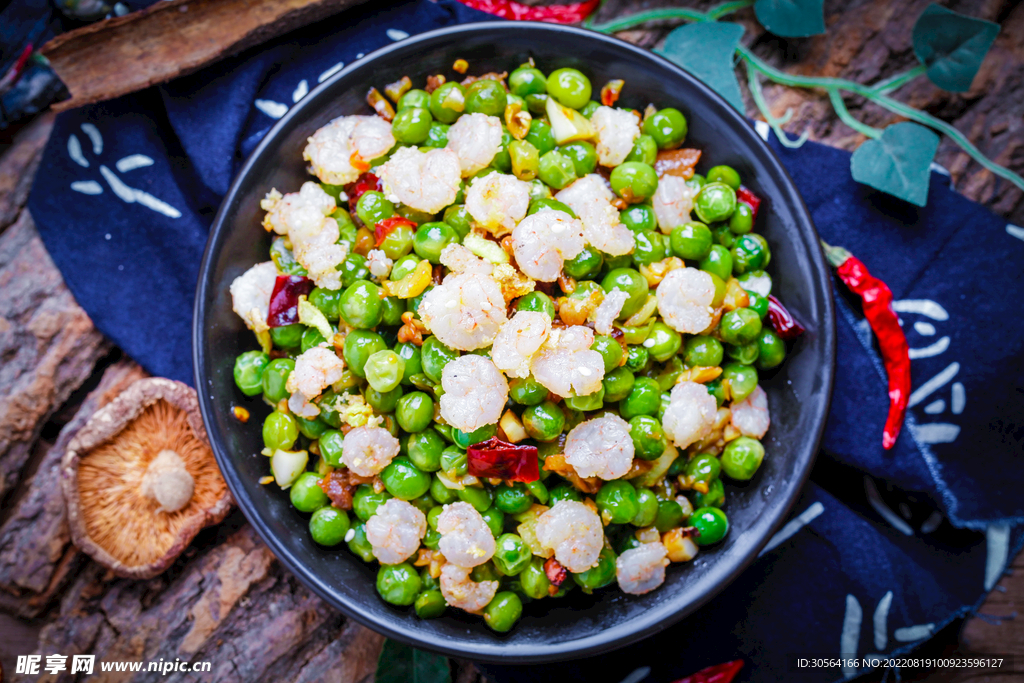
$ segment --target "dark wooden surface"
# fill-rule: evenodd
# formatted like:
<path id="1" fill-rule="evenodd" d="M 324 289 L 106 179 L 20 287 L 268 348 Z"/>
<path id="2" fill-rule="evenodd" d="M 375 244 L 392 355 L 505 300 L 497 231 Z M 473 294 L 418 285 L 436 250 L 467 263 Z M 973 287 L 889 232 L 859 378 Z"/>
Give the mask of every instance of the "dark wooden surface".
<path id="1" fill-rule="evenodd" d="M 112 577 L 70 545 L 55 470 L 66 443 L 92 413 L 142 372 L 101 337 L 67 291 L 35 233 L 30 215 L 21 207 L 53 118 L 43 115 L 24 128 L 0 158 L 0 480 L 0 663 L 11 678 L 15 655 L 29 652 L 94 653 L 102 659 L 183 658 L 214 661 L 214 675 L 175 680 L 370 681 L 382 639 L 330 610 L 281 567 L 236 511 L 218 528 L 206 530 L 167 574 L 147 582 Z M 922 78 L 903 87 L 896 96 L 956 125 L 986 153 L 1024 173 L 1024 3 L 964 1 L 945 3 L 955 10 L 1001 22 L 1003 29 L 970 92 L 958 95 L 941 92 Z M 826 2 L 829 37 L 784 41 L 764 34 L 748 9 L 731 18 L 747 26 L 746 42 L 769 63 L 802 74 L 839 76 L 868 83 L 913 65 L 909 30 L 927 0 Z M 1020 556 L 980 611 L 986 616 L 945 630 L 930 646 L 936 653 L 1005 653 L 1015 656 L 1014 668 L 991 680 L 1024 681 L 1024 622 L 1012 618 L 1024 599 L 1024 561 Z M 862 139 L 836 120 L 824 94 L 766 85 L 766 95 L 776 116 L 792 108 L 795 116 L 785 128 L 795 134 L 809 128 L 812 139 L 852 150 Z M 956 189 L 1019 224 L 1024 223 L 1023 193 L 980 167 L 945 139 L 935 160 L 951 170 Z M 620 37 L 647 47 L 657 46 L 671 27 L 663 24 L 622 33 Z M 855 99 L 846 100 L 853 114 L 879 127 L 899 119 Z M 599 21 L 666 4 L 607 0 Z M 964 671 L 930 673 L 913 680 L 971 681 L 982 677 Z M 480 678 L 471 665 L 457 664 L 457 683 L 472 683 Z M 749 115 L 757 115 L 740 72 Z"/>

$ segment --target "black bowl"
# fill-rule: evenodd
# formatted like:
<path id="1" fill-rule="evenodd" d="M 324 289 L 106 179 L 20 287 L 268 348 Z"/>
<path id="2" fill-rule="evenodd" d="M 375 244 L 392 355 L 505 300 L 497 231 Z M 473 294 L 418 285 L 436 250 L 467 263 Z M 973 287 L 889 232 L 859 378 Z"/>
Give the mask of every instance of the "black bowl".
<path id="1" fill-rule="evenodd" d="M 195 305 L 193 339 L 195 376 L 202 412 L 217 461 L 239 506 L 278 558 L 324 600 L 373 630 L 426 649 L 491 662 L 524 663 L 560 660 L 605 651 L 645 637 L 688 615 L 719 592 L 751 563 L 794 502 L 809 472 L 825 422 L 833 383 L 835 330 L 829 276 L 810 217 L 785 170 L 745 119 L 694 77 L 659 56 L 616 39 L 580 29 L 525 22 L 492 22 L 441 29 L 405 40 L 360 59 L 314 90 L 281 119 L 247 160 L 217 213 L 202 264 Z M 232 370 L 235 355 L 255 347 L 255 340 L 232 310 L 228 288 L 232 280 L 255 263 L 267 260 L 268 239 L 261 227 L 260 200 L 268 190 L 295 191 L 308 177 L 301 155 L 307 136 L 340 114 L 371 113 L 363 100 L 366 91 L 409 75 L 419 84 L 429 73 L 448 73 L 455 59 L 466 58 L 475 73 L 509 70 L 532 56 L 544 71 L 569 65 L 583 70 L 597 87 L 613 78 L 626 79 L 621 104 L 642 110 L 649 102 L 681 108 L 690 121 L 687 145 L 705 149 L 703 168 L 726 163 L 739 171 L 747 186 L 764 199 L 757 226 L 772 244 L 774 290 L 807 329 L 777 373 L 763 380 L 771 401 L 772 425 L 765 442 L 769 454 L 753 482 L 728 488 L 727 511 L 732 527 L 724 543 L 703 551 L 691 564 L 670 567 L 665 585 L 642 597 L 626 596 L 613 587 L 589 596 L 575 590 L 568 599 L 539 601 L 527 605 L 521 622 L 507 635 L 491 633 L 480 618 L 451 610 L 442 618 L 420 621 L 410 609 L 394 608 L 379 598 L 375 589 L 376 568 L 357 559 L 343 545 L 336 549 L 319 548 L 308 536 L 307 517 L 293 509 L 285 492 L 257 483 L 269 470 L 262 448 L 260 425 L 267 411 L 260 400 L 247 400 L 233 385 Z M 234 404 L 247 404 L 253 413 L 248 424 L 240 424 L 229 412 Z"/>

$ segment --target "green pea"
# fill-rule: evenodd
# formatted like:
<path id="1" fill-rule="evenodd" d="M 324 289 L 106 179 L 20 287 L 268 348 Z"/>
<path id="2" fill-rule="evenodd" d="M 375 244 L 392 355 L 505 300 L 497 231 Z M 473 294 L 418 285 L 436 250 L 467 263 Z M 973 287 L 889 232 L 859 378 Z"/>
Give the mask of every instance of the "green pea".
<path id="1" fill-rule="evenodd" d="M 590 99 L 592 88 L 590 81 L 583 73 L 576 69 L 570 68 L 562 68 L 554 71 L 547 77 L 547 91 L 549 95 L 555 98 L 558 102 L 567 107 L 578 109 L 586 105 Z"/>
<path id="2" fill-rule="evenodd" d="M 685 140 L 687 132 L 687 122 L 685 117 L 679 110 L 672 108 L 666 108 L 658 111 L 643 122 L 642 133 L 652 136 L 659 149 L 674 149 L 682 145 Z"/>
<path id="3" fill-rule="evenodd" d="M 441 123 L 450 124 L 460 117 L 465 109 L 466 99 L 465 87 L 458 83 L 453 81 L 446 83 L 435 89 L 431 95 L 429 109 L 434 118 Z"/>
<path id="4" fill-rule="evenodd" d="M 434 402 L 428 394 L 420 391 L 416 391 L 405 395 L 400 399 L 396 408 L 395 416 L 401 428 L 410 433 L 423 431 L 432 423 L 434 415 Z"/>
<path id="5" fill-rule="evenodd" d="M 352 527 L 353 533 L 351 539 L 346 543 L 351 552 L 359 557 L 365 562 L 371 562 L 376 561 L 372 551 L 372 546 L 366 536 L 365 524 L 361 523 Z"/>
<path id="6" fill-rule="evenodd" d="M 562 189 L 568 185 L 576 179 L 575 167 L 572 160 L 557 150 L 552 150 L 540 157 L 537 175 L 544 183 L 555 189 Z"/>
<path id="7" fill-rule="evenodd" d="M 444 367 L 460 356 L 459 352 L 444 345 L 437 337 L 432 336 L 425 339 L 421 349 L 421 361 L 424 374 L 434 382 L 440 382 Z"/>
<path id="8" fill-rule="evenodd" d="M 570 159 L 573 163 L 577 177 L 582 177 L 589 174 L 594 173 L 597 165 L 597 156 L 595 148 L 591 143 L 584 141 L 578 141 L 561 145 L 558 149 L 562 154 Z"/>
<path id="9" fill-rule="evenodd" d="M 459 236 L 455 229 L 446 223 L 442 222 L 430 222 L 422 225 L 417 229 L 413 242 L 413 248 L 417 255 L 436 265 L 440 263 L 439 259 L 441 251 L 450 244 L 458 242 Z"/>
<path id="10" fill-rule="evenodd" d="M 763 297 L 767 297 L 771 294 L 772 286 L 772 281 L 770 276 L 764 271 L 750 271 L 738 276 L 737 279 L 744 290 L 750 292 L 754 292 Z"/>
<path id="11" fill-rule="evenodd" d="M 440 460 L 440 469 L 446 473 L 451 478 L 458 478 L 466 474 L 468 470 L 468 463 L 466 451 L 456 446 L 450 446 L 443 449 Z"/>
<path id="12" fill-rule="evenodd" d="M 508 144 L 508 151 L 511 168 L 514 175 L 521 180 L 530 181 L 537 177 L 540 165 L 540 154 L 537 148 L 527 140 L 516 140 Z"/>
<path id="13" fill-rule="evenodd" d="M 716 400 L 718 408 L 720 407 L 725 403 L 726 398 L 721 376 L 707 383 L 704 385 L 710 395 L 712 395 Z"/>
<path id="14" fill-rule="evenodd" d="M 372 229 L 377 223 L 394 215 L 394 205 L 387 199 L 383 193 L 371 190 L 363 193 L 360 197 L 357 203 L 356 212 L 360 220 L 368 227 Z"/>
<path id="15" fill-rule="evenodd" d="M 631 254 L 625 254 L 616 256 L 606 255 L 604 269 L 606 273 L 610 272 L 617 269 L 630 267 L 632 264 L 632 258 Z"/>
<path id="16" fill-rule="evenodd" d="M 582 502 L 583 498 L 579 491 L 567 484 L 560 484 L 549 491 L 549 501 L 552 506 L 563 500 L 569 500 L 578 502 Z"/>
<path id="17" fill-rule="evenodd" d="M 457 492 L 445 486 L 436 473 L 432 478 L 430 488 L 430 495 L 440 504 L 448 504 L 454 502 L 458 499 Z"/>
<path id="18" fill-rule="evenodd" d="M 504 513 L 495 506 L 491 506 L 480 514 L 494 537 L 497 538 L 502 532 L 504 525 Z"/>
<path id="19" fill-rule="evenodd" d="M 414 271 L 421 260 L 419 257 L 413 254 L 409 254 L 395 259 L 390 275 L 390 280 L 395 281 L 400 280 Z M 410 251 L 412 242 L 410 236 Z"/>
<path id="20" fill-rule="evenodd" d="M 602 409 L 604 401 L 604 390 L 603 385 L 595 392 L 584 396 L 579 396 L 569 397 L 564 400 L 566 407 L 572 411 L 581 412 L 587 412 Z"/>
<path id="21" fill-rule="evenodd" d="M 660 261 L 666 257 L 665 246 L 661 235 L 655 231 L 649 230 L 644 231 L 639 231 L 634 233 L 635 246 L 633 252 L 633 263 L 638 266 L 643 265 L 648 265 L 655 262 Z"/>
<path id="22" fill-rule="evenodd" d="M 597 335 L 594 342 L 590 348 L 598 352 L 604 361 L 605 373 L 609 373 L 620 365 L 624 354 L 621 344 L 611 336 Z"/>
<path id="23" fill-rule="evenodd" d="M 723 223 L 716 226 L 712 229 L 712 233 L 715 243 L 723 246 L 731 249 L 735 242 L 736 237 L 734 233 L 729 229 L 728 225 Z"/>
<path id="24" fill-rule="evenodd" d="M 270 328 L 270 337 L 275 347 L 286 349 L 294 349 L 300 346 L 302 335 L 305 329 L 304 325 L 298 323 L 294 324 Z"/>
<path id="25" fill-rule="evenodd" d="M 662 322 L 658 321 L 653 326 L 650 334 L 644 344 L 651 356 L 659 362 L 663 362 L 673 357 L 680 349 L 682 345 L 682 338 L 680 334 Z"/>
<path id="26" fill-rule="evenodd" d="M 546 112 L 546 104 L 548 96 L 544 93 L 533 93 L 535 94 L 526 95 L 524 99 L 530 112 L 536 115 L 544 115 Z M 533 124 L 537 123 L 540 119 L 534 119 Z"/>
<path id="27" fill-rule="evenodd" d="M 500 484 L 497 488 L 495 494 L 494 506 L 503 512 L 512 515 L 520 514 L 529 510 L 533 503 L 533 497 L 523 483 L 516 482 L 511 486 Z"/>
<path id="28" fill-rule="evenodd" d="M 469 232 L 472 226 L 472 218 L 463 204 L 449 206 L 445 211 L 443 216 L 444 222 L 453 228 L 459 236 L 460 239 L 464 238 Z"/>
<path id="29" fill-rule="evenodd" d="M 516 308 L 520 311 L 534 311 L 547 313 L 553 320 L 555 315 L 554 303 L 550 297 L 542 292 L 535 291 L 527 294 L 517 300 Z"/>
<path id="30" fill-rule="evenodd" d="M 343 510 L 329 506 L 322 506 L 313 513 L 309 523 L 309 528 L 311 536 L 315 542 L 322 546 L 331 547 L 339 545 L 343 540 L 349 529 L 350 523 L 347 513 Z"/>
<path id="31" fill-rule="evenodd" d="M 728 443 L 722 455 L 721 463 L 722 471 L 730 478 L 741 481 L 747 481 L 751 479 L 759 468 L 765 455 L 765 450 L 762 444 L 755 439 L 742 436 Z"/>
<path id="32" fill-rule="evenodd" d="M 314 347 L 318 346 L 326 340 L 321 333 L 315 328 L 306 328 L 303 333 L 301 339 L 300 348 L 303 353 Z"/>
<path id="33" fill-rule="evenodd" d="M 329 429 L 329 425 L 317 417 L 310 419 L 306 419 L 296 415 L 294 417 L 300 434 L 311 440 L 317 439 Z"/>
<path id="34" fill-rule="evenodd" d="M 627 481 L 619 479 L 605 482 L 597 494 L 595 501 L 603 519 L 608 519 L 610 523 L 621 524 L 629 523 L 639 512 L 639 504 L 636 489 Z"/>
<path id="35" fill-rule="evenodd" d="M 520 583 L 525 594 L 531 598 L 537 600 L 544 598 L 549 597 L 549 592 L 550 582 L 546 575 L 544 568 L 544 558 L 534 556 L 530 561 L 529 565 L 519 574 Z"/>
<path id="36" fill-rule="evenodd" d="M 545 401 L 539 404 L 528 407 L 522 414 L 522 421 L 525 429 L 530 437 L 539 441 L 548 442 L 557 438 L 565 425 L 565 415 L 558 405 L 550 401 Z"/>
<path id="37" fill-rule="evenodd" d="M 284 399 L 289 398 L 290 394 L 286 388 L 286 383 L 295 366 L 295 360 L 288 358 L 278 358 L 269 362 L 264 370 L 262 378 L 263 394 L 270 403 L 275 404 Z"/>
<path id="38" fill-rule="evenodd" d="M 634 204 L 619 213 L 620 221 L 628 228 L 634 232 L 652 231 L 656 230 L 658 225 L 655 213 L 652 206 L 648 204 Z"/>
<path id="39" fill-rule="evenodd" d="M 398 111 L 392 122 L 392 132 L 395 139 L 399 144 L 418 145 L 426 141 L 428 137 L 431 123 L 433 119 L 428 109 L 424 107 L 407 107 Z"/>
<path id="40" fill-rule="evenodd" d="M 516 593 L 509 591 L 503 591 L 497 593 L 489 604 L 484 608 L 484 619 L 488 627 L 497 632 L 502 633 L 509 631 L 519 619 L 522 614 L 522 601 Z"/>
<path id="41" fill-rule="evenodd" d="M 388 258 L 397 261 L 408 254 L 412 250 L 415 231 L 410 227 L 404 224 L 395 227 L 384 237 L 379 247 L 385 254 Z M 392 277 L 392 279 L 401 279 L 397 278 Z"/>
<path id="42" fill-rule="evenodd" d="M 337 468 L 343 465 L 341 461 L 344 437 L 340 431 L 333 429 L 328 429 L 318 438 L 318 443 L 322 457 L 327 464 L 333 467 Z"/>
<path id="43" fill-rule="evenodd" d="M 610 178 L 612 188 L 615 193 L 629 202 L 640 201 L 652 197 L 657 188 L 658 184 L 657 174 L 652 166 L 641 162 L 626 161 L 613 169 Z"/>
<path id="44" fill-rule="evenodd" d="M 336 406 L 338 395 L 332 388 L 327 388 L 321 395 L 317 402 L 320 410 L 319 418 L 335 429 L 339 429 L 341 425 L 340 415 L 337 411 Z M 345 370 L 341 382 L 345 382 L 353 378 L 351 371 Z"/>
<path id="45" fill-rule="evenodd" d="M 515 141 L 507 129 L 502 128 L 502 134 L 501 145 L 498 152 L 492 159 L 489 166 L 496 170 L 506 174 L 511 172 L 511 157 L 508 148 L 509 144 Z M 489 171 L 485 169 L 473 177 L 481 177 L 493 171 Z"/>
<path id="46" fill-rule="evenodd" d="M 535 147 L 540 155 L 545 155 L 556 148 L 556 143 L 555 138 L 550 126 L 546 121 L 539 119 L 534 119 L 531 124 L 530 129 L 525 138 L 525 140 Z M 531 98 L 527 98 L 528 103 Z"/>
<path id="47" fill-rule="evenodd" d="M 589 280 L 595 278 L 600 272 L 604 259 L 602 253 L 598 250 L 588 245 L 575 256 L 571 259 L 567 260 L 563 263 L 563 269 L 566 274 L 577 280 Z"/>
<path id="48" fill-rule="evenodd" d="M 399 112 L 406 108 L 415 107 L 425 107 L 429 106 L 430 94 L 421 89 L 411 89 L 400 97 L 396 108 Z"/>
<path id="49" fill-rule="evenodd" d="M 331 290 L 317 287 L 312 290 L 308 297 L 308 301 L 314 305 L 327 318 L 329 322 L 337 322 L 340 317 L 340 301 L 343 290 Z"/>
<path id="50" fill-rule="evenodd" d="M 361 280 L 365 280 L 369 278 L 369 271 L 365 257 L 357 253 L 350 253 L 342 263 L 339 268 L 342 273 L 342 286 L 347 287 Z"/>
<path id="51" fill-rule="evenodd" d="M 631 533 L 626 533 L 616 545 L 615 549 L 618 554 L 623 554 L 629 550 L 637 548 L 643 544 Z"/>
<path id="52" fill-rule="evenodd" d="M 426 141 L 421 145 L 425 148 L 442 148 L 446 147 L 448 141 L 447 136 L 450 125 L 436 121 L 431 122 Z"/>
<path id="53" fill-rule="evenodd" d="M 734 211 L 736 204 L 735 190 L 724 183 L 718 182 L 709 182 L 703 186 L 694 199 L 694 209 L 701 221 L 708 224 L 726 220 Z"/>
<path id="54" fill-rule="evenodd" d="M 407 606 L 413 604 L 422 584 L 419 574 L 411 564 L 407 563 L 392 565 L 381 565 L 377 577 L 376 583 L 377 591 L 386 602 L 400 606 Z"/>
<path id="55" fill-rule="evenodd" d="M 424 472 L 434 472 L 441 469 L 441 457 L 446 445 L 444 440 L 434 429 L 426 429 L 421 432 L 409 435 L 407 450 L 409 459 L 415 467 Z"/>
<path id="56" fill-rule="evenodd" d="M 700 546 L 712 545 L 721 541 L 726 535 L 728 531 L 728 520 L 726 515 L 722 510 L 712 507 L 702 507 L 694 511 L 690 518 L 689 523 L 697 529 L 699 533 L 694 540 Z"/>
<path id="57" fill-rule="evenodd" d="M 638 504 L 639 509 L 637 514 L 630 523 L 634 526 L 640 528 L 650 527 L 655 523 L 659 507 L 659 502 L 655 494 L 650 489 L 641 489 L 637 491 Z"/>
<path id="58" fill-rule="evenodd" d="M 648 293 L 648 284 L 645 278 L 636 270 L 629 268 L 616 268 L 608 273 L 602 281 L 602 287 L 608 294 L 614 289 L 622 291 L 629 297 L 620 312 L 619 319 L 624 321 L 638 311 L 646 301 Z"/>
<path id="59" fill-rule="evenodd" d="M 537 94 L 542 94 L 547 92 L 547 87 L 546 78 L 541 70 L 525 65 L 523 65 L 512 72 L 509 76 L 508 83 L 511 93 L 517 96 L 525 98 L 530 95 Z"/>
<path id="60" fill-rule="evenodd" d="M 625 161 L 629 162 L 633 161 L 640 162 L 653 166 L 657 159 L 658 148 L 657 143 L 651 135 L 644 134 L 639 136 L 634 142 L 633 146 Z"/>
<path id="61" fill-rule="evenodd" d="M 498 569 L 502 571 L 506 576 L 512 576 L 520 573 L 528 566 L 533 556 L 530 549 L 519 535 L 511 533 L 502 534 L 497 540 L 493 560 Z"/>
<path id="62" fill-rule="evenodd" d="M 686 518 L 683 510 L 679 503 L 672 499 L 658 501 L 658 510 L 655 522 L 655 526 L 660 533 L 664 533 L 673 528 L 681 526 Z"/>
<path id="63" fill-rule="evenodd" d="M 685 345 L 684 358 L 687 365 L 692 367 L 697 366 L 712 367 L 720 365 L 724 356 L 724 349 L 720 342 L 712 337 L 699 335 L 688 338 Z"/>
<path id="64" fill-rule="evenodd" d="M 471 445 L 485 441 L 496 435 L 496 425 L 485 425 L 471 432 L 464 432 L 453 428 L 452 434 L 455 444 L 461 448 L 467 449 Z"/>
<path id="65" fill-rule="evenodd" d="M 362 484 L 357 487 L 353 496 L 352 509 L 357 518 L 364 522 L 366 521 L 376 513 L 378 507 L 394 496 L 386 491 L 377 494 L 370 485 Z"/>
<path id="66" fill-rule="evenodd" d="M 382 337 L 376 333 L 365 330 L 354 330 L 345 337 L 343 352 L 346 363 L 352 373 L 361 378 L 365 378 L 364 367 L 369 357 L 379 351 L 385 351 L 387 347 Z"/>
<path id="67" fill-rule="evenodd" d="M 422 619 L 428 619 L 440 617 L 445 611 L 447 604 L 440 590 L 436 589 L 425 590 L 418 594 L 414 602 L 414 610 L 417 616 Z"/>
<path id="68" fill-rule="evenodd" d="M 725 495 L 724 486 L 721 479 L 714 479 L 708 485 L 708 491 L 706 492 L 695 490 L 689 492 L 689 497 L 693 502 L 694 507 L 723 507 L 725 502 Z"/>
<path id="69" fill-rule="evenodd" d="M 307 270 L 296 261 L 292 250 L 287 247 L 284 237 L 278 237 L 273 240 L 270 250 L 270 255 L 272 260 L 280 272 L 287 275 L 291 275 L 308 276 Z"/>
<path id="70" fill-rule="evenodd" d="M 528 210 L 527 215 L 532 215 L 540 211 L 548 209 L 560 211 L 569 215 L 574 218 L 578 218 L 569 206 L 557 200 L 550 197 L 540 197 L 531 200 Z"/>
<path id="71" fill-rule="evenodd" d="M 486 511 L 492 505 L 492 495 L 488 489 L 472 486 L 468 486 L 456 491 L 458 497 L 461 501 L 469 503 L 473 508 L 482 513 Z"/>
<path id="72" fill-rule="evenodd" d="M 756 312 L 746 308 L 738 308 L 723 315 L 720 322 L 719 333 L 725 342 L 736 345 L 744 345 L 757 340 L 762 332 L 762 323 Z"/>
<path id="73" fill-rule="evenodd" d="M 361 329 L 370 329 L 380 324 L 382 317 L 382 293 L 380 288 L 371 282 L 362 281 L 354 284 L 347 288 L 342 295 L 340 305 L 341 316 L 350 326 Z"/>
<path id="74" fill-rule="evenodd" d="M 733 268 L 732 257 L 728 249 L 721 245 L 715 244 L 710 249 L 706 257 L 699 261 L 699 269 L 719 277 L 723 282 L 731 276 Z"/>
<path id="75" fill-rule="evenodd" d="M 660 457 L 668 446 L 668 442 L 660 422 L 654 417 L 647 415 L 636 415 L 629 420 L 630 433 L 634 446 L 636 456 L 644 460 L 654 460 Z"/>
<path id="76" fill-rule="evenodd" d="M 731 251 L 733 262 L 733 271 L 738 275 L 751 271 L 763 270 L 770 261 L 770 250 L 765 237 L 752 233 L 738 237 Z"/>
<path id="77" fill-rule="evenodd" d="M 763 320 L 767 314 L 769 306 L 768 298 L 755 292 L 747 290 L 748 300 L 747 308 L 756 312 L 761 319 Z"/>
<path id="78" fill-rule="evenodd" d="M 533 406 L 545 401 L 549 393 L 547 389 L 533 378 L 532 376 L 525 378 L 515 378 L 510 382 L 509 393 L 511 399 L 516 403 L 522 405 Z"/>
<path id="79" fill-rule="evenodd" d="M 784 341 L 773 331 L 769 329 L 763 329 L 757 341 L 757 359 L 758 367 L 765 369 L 770 369 L 776 367 L 781 364 L 786 355 L 786 346 Z"/>
<path id="80" fill-rule="evenodd" d="M 505 89 L 499 81 L 490 79 L 480 79 L 470 84 L 466 89 L 465 112 L 470 113 L 481 113 L 491 116 L 502 116 L 507 103 L 507 95 Z"/>
<path id="81" fill-rule="evenodd" d="M 602 381 L 604 392 L 604 401 L 610 403 L 620 401 L 628 396 L 632 390 L 635 380 L 633 373 L 625 367 L 619 367 L 606 373 Z"/>
<path id="82" fill-rule="evenodd" d="M 649 354 L 647 349 L 642 346 L 637 345 L 633 345 L 628 348 L 626 363 L 624 367 L 634 374 L 642 370 L 649 364 Z"/>
<path id="83" fill-rule="evenodd" d="M 421 496 L 429 490 L 430 484 L 430 476 L 419 469 L 407 458 L 403 456 L 398 456 L 390 464 L 381 471 L 380 476 L 388 493 L 397 498 L 404 500 L 412 500 Z"/>
<path id="84" fill-rule="evenodd" d="M 591 100 L 580 109 L 579 108 L 580 113 L 588 119 L 592 117 L 593 113 L 602 106 L 598 101 Z"/>
<path id="85" fill-rule="evenodd" d="M 597 565 L 580 573 L 571 574 L 574 582 L 582 588 L 584 593 L 588 593 L 611 584 L 616 579 L 616 554 L 610 547 L 604 546 L 600 553 Z"/>
<path id="86" fill-rule="evenodd" d="M 287 413 L 273 411 L 266 417 L 263 424 L 262 433 L 264 444 L 269 451 L 284 450 L 290 450 L 299 436 L 298 427 L 293 416 Z"/>
<path id="87" fill-rule="evenodd" d="M 695 456 L 685 463 L 683 470 L 683 475 L 688 486 L 692 487 L 696 484 L 708 485 L 719 476 L 721 469 L 721 463 L 715 455 L 710 453 L 702 453 Z"/>
<path id="88" fill-rule="evenodd" d="M 656 380 L 646 377 L 637 377 L 629 395 L 619 403 L 619 414 L 626 419 L 630 419 L 638 415 L 656 415 L 660 404 L 661 390 Z"/>
<path id="89" fill-rule="evenodd" d="M 233 376 L 236 386 L 247 396 L 254 396 L 262 393 L 263 389 L 262 377 L 265 369 L 270 361 L 269 356 L 261 351 L 249 351 L 241 354 L 236 358 L 233 369 Z"/>
<path id="90" fill-rule="evenodd" d="M 753 218 L 754 216 L 752 208 L 747 204 L 738 201 L 735 210 L 729 219 L 728 227 L 735 234 L 739 235 L 749 233 L 753 227 Z"/>
<path id="91" fill-rule="evenodd" d="M 422 372 L 421 352 L 419 347 L 410 342 L 397 344 L 394 348 L 395 352 L 405 361 L 405 368 L 402 379 L 402 383 L 408 385 L 411 376 Z"/>
<path id="92" fill-rule="evenodd" d="M 329 503 L 329 499 L 319 485 L 319 478 L 314 472 L 304 472 L 292 485 L 290 493 L 290 500 L 293 506 L 301 512 L 310 513 L 315 511 Z"/>
<path id="93" fill-rule="evenodd" d="M 737 363 L 730 363 L 723 366 L 722 381 L 728 383 L 730 396 L 734 402 L 740 402 L 744 400 L 754 391 L 758 383 L 758 375 L 756 369 L 752 366 L 748 366 Z"/>
<path id="94" fill-rule="evenodd" d="M 707 274 L 711 277 L 714 288 L 714 293 L 711 306 L 714 308 L 721 306 L 724 301 L 727 288 L 725 281 L 716 274 L 708 272 Z"/>
<path id="95" fill-rule="evenodd" d="M 759 353 L 759 348 L 758 341 L 754 341 L 743 345 L 733 345 L 731 344 L 726 347 L 726 355 L 737 362 L 745 365 L 749 365 L 753 363 L 758 359 Z"/>
<path id="96" fill-rule="evenodd" d="M 725 165 L 720 165 L 712 168 L 707 172 L 706 176 L 707 182 L 720 182 L 726 184 L 734 190 L 738 190 L 741 183 L 740 175 L 732 167 Z"/>

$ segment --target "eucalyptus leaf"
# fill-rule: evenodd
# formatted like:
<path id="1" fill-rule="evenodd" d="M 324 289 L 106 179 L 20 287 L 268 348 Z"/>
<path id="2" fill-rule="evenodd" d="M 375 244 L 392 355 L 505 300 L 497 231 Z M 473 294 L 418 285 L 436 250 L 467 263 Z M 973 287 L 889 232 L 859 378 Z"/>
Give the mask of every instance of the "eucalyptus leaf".
<path id="1" fill-rule="evenodd" d="M 446 657 L 418 650 L 402 643 L 388 639 L 385 643 L 380 655 L 374 683 L 451 683 L 451 677 L 449 661 Z"/>
<path id="2" fill-rule="evenodd" d="M 769 32 L 782 37 L 804 37 L 826 33 L 823 6 L 824 0 L 756 0 L 754 10 L 758 20 Z"/>
<path id="3" fill-rule="evenodd" d="M 726 22 L 701 22 L 681 26 L 670 33 L 659 53 L 688 71 L 709 86 L 742 114 L 744 108 L 741 94 L 734 70 L 734 53 L 744 32 L 742 25 Z"/>
<path id="4" fill-rule="evenodd" d="M 925 127 L 908 122 L 887 126 L 879 139 L 865 141 L 854 153 L 851 160 L 851 172 L 855 180 L 919 206 L 926 205 L 930 176 L 930 165 L 939 144 L 939 136 Z"/>
<path id="5" fill-rule="evenodd" d="M 973 79 L 999 31 L 999 24 L 962 15 L 932 3 L 927 7 L 915 23 L 912 34 L 912 42 L 915 55 L 927 68 L 927 75 L 932 82 L 941 88 L 954 92 L 964 92 L 970 89 Z"/>

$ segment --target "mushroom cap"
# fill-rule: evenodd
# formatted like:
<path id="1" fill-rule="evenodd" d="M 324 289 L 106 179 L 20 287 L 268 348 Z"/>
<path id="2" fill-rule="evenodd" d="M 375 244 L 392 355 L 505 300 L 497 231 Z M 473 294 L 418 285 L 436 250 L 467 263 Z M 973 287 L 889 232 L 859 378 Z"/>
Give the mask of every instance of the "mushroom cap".
<path id="1" fill-rule="evenodd" d="M 106 406 L 97 411 L 70 442 L 61 462 L 61 484 L 66 503 L 69 525 L 74 543 L 92 558 L 122 577 L 148 579 L 165 571 L 204 527 L 221 522 L 234 503 L 211 452 L 194 390 L 182 383 L 162 378 L 147 378 L 136 381 Z M 148 492 L 143 480 L 152 462 L 165 449 L 179 455 L 194 483 L 194 490 L 187 504 L 176 512 L 166 512 Z"/>

